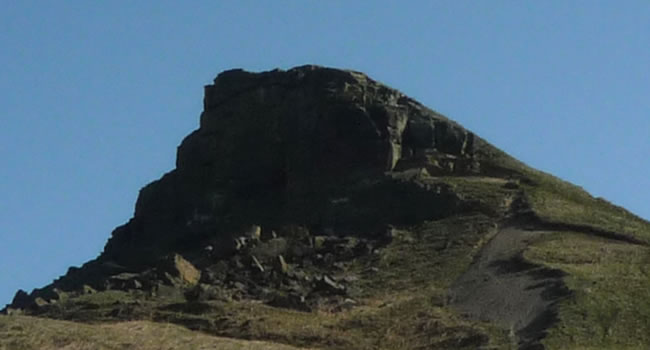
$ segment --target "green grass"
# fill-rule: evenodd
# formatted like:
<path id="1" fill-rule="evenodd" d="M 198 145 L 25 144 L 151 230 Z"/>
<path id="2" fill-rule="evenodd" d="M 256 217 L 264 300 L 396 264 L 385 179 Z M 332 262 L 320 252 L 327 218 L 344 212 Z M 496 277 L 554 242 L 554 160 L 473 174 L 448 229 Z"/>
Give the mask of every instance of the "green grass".
<path id="1" fill-rule="evenodd" d="M 507 189 L 505 186 L 508 180 L 502 178 L 477 176 L 457 177 L 450 177 L 440 177 L 435 179 L 451 185 L 454 191 L 464 200 L 473 203 L 479 211 L 491 216 L 496 217 L 503 215 L 508 208 L 517 191 L 512 189 Z"/>
<path id="2" fill-rule="evenodd" d="M 573 295 L 559 305 L 559 322 L 552 327 L 544 343 L 551 349 L 650 349 L 650 249 L 643 246 L 620 243 L 579 234 L 565 233 L 556 233 L 530 248 L 525 255 L 526 259 L 568 272 L 565 283 L 573 291 Z"/>
<path id="3" fill-rule="evenodd" d="M 650 223 L 622 208 L 614 205 L 602 199 L 595 198 L 581 188 L 540 172 L 532 173 L 528 176 L 537 184 L 525 187 L 527 198 L 532 208 L 541 218 L 551 222 L 566 223 L 589 226 L 603 230 L 615 232 L 650 243 Z"/>
<path id="4" fill-rule="evenodd" d="M 424 290 L 430 290 L 435 294 L 443 293 L 457 277 L 464 272 L 471 262 L 473 257 L 494 232 L 496 226 L 493 220 L 481 214 L 455 217 L 437 221 L 427 222 L 400 232 L 390 245 L 382 249 L 380 253 L 365 260 L 360 260 L 357 270 L 363 270 L 370 267 L 375 267 L 379 270 L 374 274 L 369 274 L 363 281 L 362 289 L 366 291 L 366 296 L 379 295 L 396 291 L 411 291 L 420 293 Z"/>
<path id="5" fill-rule="evenodd" d="M 550 174 L 534 169 L 499 150 L 492 147 L 484 147 L 478 151 L 483 163 L 489 168 L 500 169 L 495 176 L 500 177 L 512 177 L 522 179 L 522 186 L 527 200 L 533 210 L 541 219 L 555 223 L 567 223 L 592 227 L 601 230 L 614 232 L 646 242 L 650 244 L 650 223 L 622 208 L 600 198 L 595 198 L 582 188 L 560 179 Z"/>
<path id="6" fill-rule="evenodd" d="M 567 223 L 587 226 L 606 231 L 614 232 L 646 242 L 650 243 L 650 223 L 624 209 L 601 198 L 595 198 L 582 188 L 560 179 L 552 175 L 532 168 L 500 151 L 491 150 L 488 163 L 512 173 L 512 176 L 523 179 L 522 186 L 527 200 L 533 210 L 541 219 L 555 223 Z"/>

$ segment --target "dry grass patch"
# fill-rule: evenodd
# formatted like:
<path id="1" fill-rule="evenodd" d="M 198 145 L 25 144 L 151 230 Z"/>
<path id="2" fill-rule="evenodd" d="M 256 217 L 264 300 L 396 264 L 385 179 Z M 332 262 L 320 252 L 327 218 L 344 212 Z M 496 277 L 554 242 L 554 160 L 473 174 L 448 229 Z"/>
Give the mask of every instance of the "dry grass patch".
<path id="1" fill-rule="evenodd" d="M 90 325 L 64 321 L 46 319 L 24 316 L 0 316 L 0 349 L 5 350 L 174 350 L 206 350 L 210 349 L 231 350 L 296 350 L 300 348 L 267 342 L 241 340 L 215 337 L 191 331 L 176 325 L 139 321 L 124 322 L 96 325 Z"/>

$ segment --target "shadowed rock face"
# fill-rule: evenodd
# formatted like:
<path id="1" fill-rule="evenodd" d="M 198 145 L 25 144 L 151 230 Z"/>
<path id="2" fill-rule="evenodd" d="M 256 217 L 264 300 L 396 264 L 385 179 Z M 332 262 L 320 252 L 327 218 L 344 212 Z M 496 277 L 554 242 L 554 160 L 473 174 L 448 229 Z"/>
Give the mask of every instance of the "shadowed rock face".
<path id="1" fill-rule="evenodd" d="M 424 186 L 413 181 L 398 180 L 385 174 L 424 168 L 430 174 L 459 174 L 478 173 L 481 165 L 474 149 L 483 141 L 458 125 L 398 92 L 372 80 L 361 73 L 305 65 L 286 71 L 277 70 L 261 73 L 253 73 L 237 70 L 223 72 L 205 90 L 204 106 L 199 129 L 187 136 L 178 149 L 176 169 L 142 189 L 136 205 L 135 216 L 129 223 L 115 230 L 101 257 L 128 266 L 138 265 L 183 246 L 191 247 L 208 239 L 216 240 L 215 248 L 224 252 L 232 249 L 230 232 L 247 223 L 275 226 L 288 223 L 317 227 L 361 228 L 371 231 L 386 224 L 396 224 L 443 217 L 458 209 L 459 199 L 445 186 Z"/>

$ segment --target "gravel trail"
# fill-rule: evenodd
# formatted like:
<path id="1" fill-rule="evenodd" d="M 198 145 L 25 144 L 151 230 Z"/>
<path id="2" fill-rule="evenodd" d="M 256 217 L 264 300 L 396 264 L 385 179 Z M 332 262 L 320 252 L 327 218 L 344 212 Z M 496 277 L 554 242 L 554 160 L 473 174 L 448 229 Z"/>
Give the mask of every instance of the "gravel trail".
<path id="1" fill-rule="evenodd" d="M 470 267 L 451 287 L 449 300 L 452 307 L 467 317 L 474 319 L 493 322 L 511 331 L 512 340 L 520 350 L 545 349 L 539 342 L 545 335 L 545 331 L 557 318 L 553 307 L 559 299 L 570 294 L 562 279 L 565 273 L 525 261 L 522 252 L 535 240 L 549 231 L 524 230 L 516 227 L 508 227 L 499 231 L 491 241 L 486 244 Z"/>

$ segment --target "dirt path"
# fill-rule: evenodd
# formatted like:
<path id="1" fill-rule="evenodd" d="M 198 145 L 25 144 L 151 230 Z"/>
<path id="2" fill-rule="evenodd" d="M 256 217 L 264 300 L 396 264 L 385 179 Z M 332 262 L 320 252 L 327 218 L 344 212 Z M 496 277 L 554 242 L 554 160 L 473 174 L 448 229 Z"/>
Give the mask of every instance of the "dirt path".
<path id="1" fill-rule="evenodd" d="M 484 247 L 468 270 L 455 282 L 450 291 L 450 305 L 469 318 L 493 322 L 511 330 L 512 341 L 521 349 L 531 350 L 544 348 L 538 341 L 545 335 L 545 331 L 555 320 L 554 304 L 562 297 L 570 293 L 562 281 L 563 272 L 547 268 L 527 262 L 522 258 L 522 253 L 534 240 L 549 232 L 546 231 L 533 231 L 512 227 L 503 229 Z"/>

